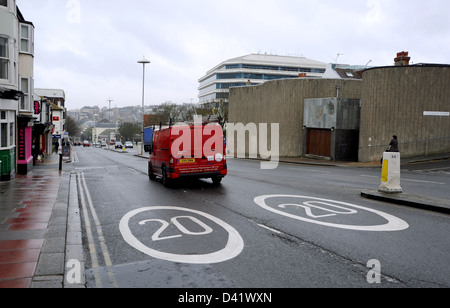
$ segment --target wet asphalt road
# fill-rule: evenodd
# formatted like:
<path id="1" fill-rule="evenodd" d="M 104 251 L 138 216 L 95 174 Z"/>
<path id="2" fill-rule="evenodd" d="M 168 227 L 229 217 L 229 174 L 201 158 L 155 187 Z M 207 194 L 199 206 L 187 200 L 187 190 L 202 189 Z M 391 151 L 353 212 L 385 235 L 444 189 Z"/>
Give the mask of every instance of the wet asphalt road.
<path id="1" fill-rule="evenodd" d="M 376 189 L 380 183 L 380 170 L 375 168 L 343 168 L 282 164 L 275 170 L 261 170 L 258 162 L 229 159 L 229 174 L 220 186 L 214 186 L 210 180 L 183 182 L 166 189 L 161 183 L 149 181 L 147 174 L 147 161 L 130 153 L 123 153 L 91 148 L 77 148 L 74 166 L 77 174 L 79 196 L 82 213 L 88 287 L 96 287 L 243 288 L 359 287 L 450 287 L 450 243 L 447 236 L 450 231 L 450 217 L 446 215 L 379 202 L 361 198 L 360 193 L 362 189 Z M 446 166 L 437 168 L 414 166 L 402 173 L 403 190 L 448 199 L 450 182 Z M 371 267 L 373 259 L 380 267 Z M 381 283 L 372 283 L 371 277 Z"/>

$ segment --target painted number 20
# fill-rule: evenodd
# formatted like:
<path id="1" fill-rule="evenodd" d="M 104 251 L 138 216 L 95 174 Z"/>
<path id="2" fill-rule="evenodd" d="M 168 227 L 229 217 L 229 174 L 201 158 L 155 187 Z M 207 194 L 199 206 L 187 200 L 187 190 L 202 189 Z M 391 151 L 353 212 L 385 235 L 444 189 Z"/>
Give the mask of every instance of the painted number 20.
<path id="1" fill-rule="evenodd" d="M 160 219 L 153 219 L 141 221 L 138 225 L 144 225 L 149 222 L 157 222 L 161 224 L 161 227 L 153 234 L 152 239 L 154 242 L 159 241 L 182 237 L 183 234 L 188 235 L 193 235 L 197 236 L 210 234 L 214 230 L 196 218 L 191 216 L 178 216 L 174 217 L 170 220 L 182 234 L 177 235 L 167 236 L 161 236 L 162 233 L 170 226 L 170 222 Z M 180 223 L 179 219 L 188 219 L 197 224 L 205 231 L 198 232 L 194 232 L 189 230 L 184 226 Z"/>

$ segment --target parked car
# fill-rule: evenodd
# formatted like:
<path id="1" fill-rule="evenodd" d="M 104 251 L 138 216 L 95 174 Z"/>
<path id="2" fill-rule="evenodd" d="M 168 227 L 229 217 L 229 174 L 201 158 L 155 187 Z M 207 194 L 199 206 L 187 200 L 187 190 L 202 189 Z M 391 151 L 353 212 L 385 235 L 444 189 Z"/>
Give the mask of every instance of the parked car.
<path id="1" fill-rule="evenodd" d="M 118 141 L 116 141 L 115 144 L 115 148 L 118 149 L 122 149 L 123 147 L 123 146 L 122 142 Z"/>
<path id="2" fill-rule="evenodd" d="M 86 147 L 90 147 L 90 142 L 87 140 L 86 139 L 83 143 L 83 146 Z"/>
<path id="3" fill-rule="evenodd" d="M 134 148 L 133 143 L 130 141 L 126 141 L 124 145 L 126 149 L 127 148 Z"/>
<path id="4" fill-rule="evenodd" d="M 107 143 L 104 141 L 102 141 L 101 145 L 102 149 L 103 147 L 107 147 Z"/>

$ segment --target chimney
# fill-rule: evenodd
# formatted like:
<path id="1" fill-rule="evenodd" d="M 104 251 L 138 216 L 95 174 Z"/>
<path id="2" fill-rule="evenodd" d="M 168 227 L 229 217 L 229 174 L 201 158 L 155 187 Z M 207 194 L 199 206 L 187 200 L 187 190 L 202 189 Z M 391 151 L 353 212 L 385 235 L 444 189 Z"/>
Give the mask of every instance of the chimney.
<path id="1" fill-rule="evenodd" d="M 408 66 L 411 59 L 408 55 L 409 55 L 409 52 L 406 52 L 405 51 L 397 53 L 397 57 L 394 59 L 395 63 L 395 66 Z"/>

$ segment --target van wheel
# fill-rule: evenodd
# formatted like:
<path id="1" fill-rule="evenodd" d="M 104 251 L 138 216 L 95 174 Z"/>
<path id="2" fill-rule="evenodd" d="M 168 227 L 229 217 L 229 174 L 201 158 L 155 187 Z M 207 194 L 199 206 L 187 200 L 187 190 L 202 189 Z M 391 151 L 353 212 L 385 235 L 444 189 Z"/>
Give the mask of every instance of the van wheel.
<path id="1" fill-rule="evenodd" d="M 223 178 L 218 176 L 214 176 L 216 177 L 212 177 L 212 180 L 215 185 L 219 185 L 221 182 Z"/>
<path id="2" fill-rule="evenodd" d="M 167 177 L 166 167 L 162 167 L 162 182 L 165 187 L 169 187 L 170 185 L 170 181 Z"/>
<path id="3" fill-rule="evenodd" d="M 149 161 L 148 166 L 148 175 L 150 180 L 152 181 L 156 180 L 156 177 L 153 172 L 152 169 L 151 163 Z"/>

